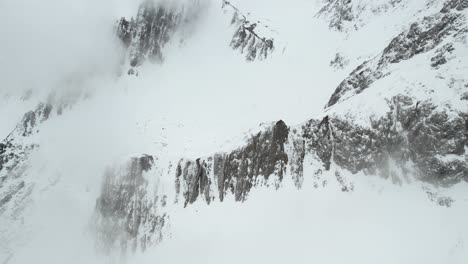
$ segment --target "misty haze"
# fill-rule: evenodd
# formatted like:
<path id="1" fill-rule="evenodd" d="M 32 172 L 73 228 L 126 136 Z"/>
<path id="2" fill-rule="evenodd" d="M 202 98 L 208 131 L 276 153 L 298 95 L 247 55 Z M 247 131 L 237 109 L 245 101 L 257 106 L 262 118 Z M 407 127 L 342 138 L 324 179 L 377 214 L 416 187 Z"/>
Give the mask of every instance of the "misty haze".
<path id="1" fill-rule="evenodd" d="M 468 12 L 468 0 L 83 0 L 0 0 L 0 58 L 0 264 L 79 264 L 220 263 L 417 264 L 468 264 Z"/>

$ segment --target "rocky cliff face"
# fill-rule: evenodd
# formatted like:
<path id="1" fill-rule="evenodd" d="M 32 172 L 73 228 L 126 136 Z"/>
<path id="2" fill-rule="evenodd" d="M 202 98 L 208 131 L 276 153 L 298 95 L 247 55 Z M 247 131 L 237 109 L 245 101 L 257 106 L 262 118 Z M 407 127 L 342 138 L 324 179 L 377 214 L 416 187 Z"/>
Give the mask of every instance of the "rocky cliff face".
<path id="1" fill-rule="evenodd" d="M 27 112 L 11 133 L 0 143 L 0 212 L 9 215 L 5 212 L 13 213 L 23 206 L 15 208 L 8 205 L 21 205 L 27 198 L 33 186 L 27 182 L 25 172 L 28 167 L 28 157 L 33 150 L 39 146 L 29 139 L 30 137 L 39 132 L 40 124 L 47 120 L 52 110 L 51 104 L 39 104 L 35 110 Z"/>
<path id="2" fill-rule="evenodd" d="M 280 189 L 285 179 L 291 179 L 299 190 L 304 180 L 313 181 L 316 188 L 325 186 L 332 181 L 336 182 L 343 192 L 354 191 L 354 183 L 341 175 L 342 171 L 375 175 L 390 179 L 394 184 L 402 184 L 414 181 L 422 181 L 437 186 L 450 186 L 461 181 L 468 182 L 468 170 L 466 159 L 468 114 L 462 114 L 456 117 L 450 117 L 429 102 L 418 102 L 405 95 L 397 95 L 388 101 L 390 112 L 380 118 L 373 120 L 369 126 L 356 125 L 353 121 L 338 115 L 326 116 L 322 119 L 312 119 L 299 126 L 289 127 L 282 120 L 253 135 L 244 145 L 230 152 L 222 152 L 192 160 L 183 158 L 178 162 L 175 172 L 171 171 L 166 175 L 174 180 L 175 191 L 175 199 L 168 197 L 168 202 L 183 203 L 184 208 L 197 201 L 203 201 L 209 204 L 213 201 L 223 201 L 228 195 L 238 201 L 246 201 L 251 191 L 261 186 L 269 186 Z M 154 204 L 160 196 L 156 196 L 153 203 L 146 195 L 146 184 L 141 175 L 142 171 L 140 163 L 145 163 L 147 158 L 143 160 L 132 158 L 130 168 L 119 178 L 106 173 L 102 196 L 97 201 L 96 214 L 106 220 L 100 223 L 105 231 L 110 226 L 123 225 L 116 229 L 126 231 L 116 240 L 131 243 L 134 247 L 149 237 L 157 237 L 157 241 L 163 237 L 162 231 L 167 215 L 158 211 L 159 205 Z M 428 199 L 442 206 L 451 206 L 455 201 L 449 197 L 440 196 L 436 191 L 427 188 Z M 104 231 L 104 241 L 116 241 L 114 232 Z M 304 172 L 305 167 L 312 167 L 313 171 Z M 148 228 L 147 219 L 153 219 L 149 224 L 154 228 Z M 329 179 L 330 171 L 334 177 Z"/>
<path id="3" fill-rule="evenodd" d="M 463 181 L 468 182 L 468 167 L 466 157 L 468 146 L 468 112 L 466 108 L 468 97 L 468 83 L 466 78 L 447 73 L 466 68 L 466 59 L 456 57 L 460 52 L 468 51 L 467 0 L 446 0 L 438 12 L 429 16 L 418 18 L 392 39 L 373 59 L 363 62 L 342 81 L 331 96 L 322 115 L 296 126 L 288 126 L 283 120 L 272 124 L 254 134 L 238 147 L 228 151 L 220 151 L 208 156 L 190 157 L 177 157 L 174 163 L 165 164 L 158 161 L 157 155 L 132 156 L 123 163 L 112 166 L 105 172 L 100 195 L 96 200 L 92 225 L 99 248 L 106 252 L 143 250 L 161 241 L 168 233 L 170 217 L 167 207 L 174 204 L 186 207 L 201 201 L 209 204 L 215 201 L 221 202 L 230 197 L 239 202 L 248 201 L 250 193 L 258 187 L 269 186 L 278 189 L 289 179 L 299 190 L 309 179 L 316 188 L 335 181 L 345 193 L 356 190 L 353 182 L 343 176 L 343 170 L 352 174 L 378 175 L 398 184 L 414 181 L 421 181 L 432 186 L 450 186 Z M 117 36 L 127 50 L 126 59 L 129 74 L 137 74 L 137 68 L 148 62 L 162 62 L 164 58 L 164 47 L 169 44 L 179 29 L 192 21 L 196 13 L 147 1 L 140 6 L 136 18 L 119 20 L 116 29 Z M 27 112 L 9 136 L 0 143 L 0 213 L 15 218 L 35 186 L 27 180 L 28 157 L 37 146 L 31 138 L 51 115 L 52 105 L 41 104 L 33 111 Z M 381 91 L 385 110 L 365 117 L 365 123 L 360 122 L 346 112 L 353 112 L 355 106 L 349 103 L 354 97 L 370 104 L 377 98 L 364 97 L 366 91 L 382 90 L 379 81 L 400 74 L 394 69 L 417 60 L 416 67 L 426 66 L 432 70 L 424 78 L 432 77 L 443 81 L 442 92 L 451 92 L 455 95 L 450 102 L 442 104 L 435 99 L 441 94 L 424 87 L 424 97 L 415 92 L 415 84 L 411 83 L 406 90 Z M 278 47 L 268 26 L 249 17 L 228 1 L 223 1 L 223 9 L 232 15 L 233 37 L 225 42 L 250 61 L 267 59 Z M 351 25 L 355 30 L 360 28 L 359 20 L 365 9 L 354 1 L 328 0 L 318 16 L 331 18 L 329 26 L 343 32 Z M 438 204 L 449 207 L 457 201 L 427 189 L 428 198 Z M 401 1 L 388 1 L 371 10 L 375 15 L 400 6 Z M 342 70 L 348 62 L 339 52 L 329 65 Z M 169 179 L 171 191 L 161 189 L 160 179 Z M 175 168 L 163 172 L 162 167 Z M 346 111 L 335 111 L 339 106 Z"/>
<path id="4" fill-rule="evenodd" d="M 445 112 L 439 112 L 435 106 L 428 102 L 416 102 L 410 96 L 398 95 L 388 101 L 391 111 L 381 118 L 372 121 L 369 127 L 354 124 L 352 120 L 337 116 L 326 116 L 322 120 L 312 119 L 298 127 L 289 127 L 282 121 L 250 138 L 246 145 L 229 153 L 217 153 L 212 156 L 194 161 L 180 160 L 176 175 L 177 186 L 184 185 L 183 191 L 186 204 L 194 202 L 201 193 L 207 202 L 218 197 L 222 201 L 224 196 L 233 195 L 237 201 L 245 201 L 252 187 L 266 183 L 270 177 L 274 178 L 273 186 L 279 187 L 284 176 L 291 176 L 299 189 L 304 177 L 312 177 L 312 175 L 304 176 L 303 168 L 306 156 L 317 161 L 315 175 L 319 175 L 337 166 L 353 173 L 361 172 L 366 174 L 379 175 L 400 184 L 407 181 L 419 180 L 445 186 L 468 180 L 468 170 L 465 159 L 467 114 L 462 114 L 457 117 L 449 117 Z M 216 190 L 218 194 L 210 193 L 209 190 Z"/>
<path id="5" fill-rule="evenodd" d="M 397 182 L 401 182 L 397 175 L 402 175 L 406 178 L 413 174 L 419 180 L 431 182 L 435 184 L 449 185 L 466 179 L 467 169 L 464 159 L 465 152 L 464 147 L 466 143 L 466 130 L 465 126 L 467 115 L 462 113 L 458 116 L 450 117 L 448 113 L 439 110 L 429 102 L 416 102 L 410 96 L 398 95 L 388 101 L 390 112 L 378 119 L 372 120 L 370 127 L 363 127 L 353 124 L 352 120 L 347 120 L 337 116 L 331 117 L 328 122 L 330 127 L 329 132 L 333 141 L 328 149 L 333 149 L 331 155 L 334 163 L 354 173 L 360 171 L 371 174 L 376 174 L 391 178 Z"/>
<path id="6" fill-rule="evenodd" d="M 403 12 L 407 11 L 414 4 L 409 0 L 376 0 L 371 2 L 364 0 L 323 0 L 323 6 L 316 15 L 316 17 L 326 20 L 330 28 L 330 29 L 345 33 L 351 33 L 354 31 L 358 31 L 367 25 L 371 21 L 378 18 L 380 16 L 390 14 L 397 14 L 401 17 L 404 16 Z M 436 0 L 422 0 L 417 8 L 412 12 L 416 12 L 412 16 L 417 15 L 434 6 L 439 5 L 440 1 Z"/>
<path id="7" fill-rule="evenodd" d="M 245 55 L 247 61 L 262 60 L 266 59 L 274 50 L 274 39 L 270 36 L 265 36 L 262 34 L 272 34 L 267 25 L 264 25 L 261 21 L 253 22 L 249 21 L 249 18 L 236 7 L 227 1 L 223 0 L 223 9 L 228 10 L 232 15 L 231 24 L 237 28 L 231 41 L 230 45 L 233 49 L 238 50 Z"/>
<path id="8" fill-rule="evenodd" d="M 248 140 L 247 144 L 229 153 L 216 153 L 212 156 L 204 159 L 200 158 L 195 161 L 182 159 L 177 165 L 176 180 L 176 187 L 177 193 L 183 192 L 185 205 L 195 202 L 200 194 L 208 203 L 217 196 L 222 201 L 225 195 L 233 195 L 236 201 L 245 201 L 251 189 L 257 185 L 266 183 L 269 178 L 274 175 L 278 177 L 277 187 L 283 176 L 286 172 L 286 166 L 288 163 L 288 156 L 285 151 L 285 145 L 288 138 L 289 129 L 283 121 L 278 121 L 275 125 L 263 131 L 261 131 Z"/>
<path id="9" fill-rule="evenodd" d="M 270 186 L 280 189 L 286 179 L 292 179 L 293 184 L 300 190 L 305 179 L 312 181 L 315 187 L 325 186 L 331 181 L 335 181 L 344 192 L 354 191 L 354 183 L 342 175 L 343 170 L 355 174 L 379 175 L 397 184 L 420 180 L 433 186 L 450 186 L 463 181 L 468 182 L 468 168 L 466 158 L 468 146 L 468 112 L 440 105 L 430 99 L 419 99 L 413 92 L 385 95 L 385 113 L 371 115 L 365 124 L 357 122 L 349 115 L 331 111 L 322 118 L 309 120 L 298 126 L 290 127 L 280 120 L 253 135 L 241 146 L 231 151 L 214 153 L 208 157 L 180 158 L 174 170 L 163 176 L 174 180 L 175 196 L 167 201 L 189 206 L 197 201 L 203 201 L 209 204 L 214 201 L 222 201 L 231 195 L 236 201 L 246 201 L 251 191 L 260 186 Z M 391 74 L 394 65 L 411 60 L 419 54 L 430 54 L 427 64 L 435 69 L 456 60 L 452 53 L 457 49 L 466 47 L 466 17 L 467 1 L 445 1 L 442 9 L 435 14 L 418 20 L 391 40 L 381 53 L 374 58 L 361 64 L 337 87 L 326 106 L 329 110 L 368 89 L 377 89 L 375 83 Z M 124 244 L 130 243 L 134 246 L 151 237 L 161 238 L 167 215 L 158 211 L 158 206 L 145 194 L 146 183 L 142 176 L 141 160 L 132 158 L 130 164 L 138 169 L 128 169 L 115 178 L 115 173 L 107 174 L 101 197 L 97 200 L 96 211 L 97 217 L 105 220 L 100 223 L 102 231 L 111 226 L 120 230 L 117 240 Z M 256 24 L 252 23 L 235 7 L 225 0 L 222 7 L 234 10 L 232 22 L 238 27 L 231 43 L 232 47 L 246 54 L 247 60 L 267 58 L 274 48 L 273 43 L 256 33 Z M 342 31 L 345 24 L 355 22 L 358 17 L 352 10 L 353 1 L 328 1 L 320 13 L 332 15 L 330 26 Z M 426 189 L 428 199 L 442 206 L 451 206 L 455 201 L 449 197 L 441 196 L 431 189 Z M 402 1 L 389 1 L 380 9 L 373 10 L 378 13 L 397 6 Z M 341 55 L 337 54 L 330 66 L 343 68 Z M 106 231 L 100 235 L 107 241 L 113 241 L 117 238 Z M 466 100 L 466 93 L 461 89 L 456 92 L 459 100 Z M 314 169 L 305 172 L 306 167 Z M 148 229 L 148 222 L 153 228 Z"/>
<path id="10" fill-rule="evenodd" d="M 114 250 L 118 250 L 123 252 L 141 250 L 145 250 L 146 247 L 158 242 L 162 239 L 164 231 L 167 227 L 168 215 L 163 211 L 166 204 L 166 196 L 153 195 L 155 186 L 151 186 L 149 177 L 154 175 L 150 173 L 154 168 L 154 159 L 152 156 L 144 155 L 137 157 L 133 157 L 122 164 L 117 165 L 108 169 L 105 174 L 100 197 L 96 201 L 95 215 L 93 223 L 93 229 L 97 237 L 98 247 L 108 253 Z"/>
<path id="11" fill-rule="evenodd" d="M 8 256 L 12 254 L 11 251 L 13 250 L 8 242 L 22 236 L 18 230 L 23 230 L 24 213 L 27 206 L 33 202 L 31 197 L 35 189 L 35 183 L 29 172 L 31 165 L 29 158 L 39 147 L 34 138 L 41 128 L 42 123 L 46 122 L 50 117 L 52 110 L 52 106 L 48 104 L 39 104 L 36 109 L 25 113 L 21 120 L 12 131 L 0 144 L 0 215 L 1 217 L 0 234 L 2 238 L 1 249 L 2 253 Z"/>
<path id="12" fill-rule="evenodd" d="M 116 29 L 116 34 L 123 44 L 128 50 L 128 60 L 131 68 L 129 69 L 128 74 L 135 74 L 135 68 L 142 65 L 147 59 L 151 62 L 160 62 L 164 59 L 162 49 L 170 40 L 178 27 L 181 23 L 184 15 L 182 11 L 150 1 L 145 1 L 140 5 L 137 16 L 128 20 L 122 17 L 117 24 Z"/>
<path id="13" fill-rule="evenodd" d="M 429 63 L 435 67 L 445 63 L 447 59 L 444 54 L 452 52 L 454 43 L 465 43 L 468 31 L 466 20 L 466 12 L 459 12 L 464 10 L 466 5 L 466 1 L 448 1 L 442 10 L 438 13 L 411 24 L 409 28 L 395 37 L 379 55 L 372 59 L 363 63 L 353 70 L 349 76 L 338 86 L 328 102 L 327 107 L 332 106 L 338 102 L 361 92 L 366 89 L 378 80 L 391 74 L 390 67 L 393 65 L 410 59 L 417 55 L 434 51 L 440 44 L 452 38 L 451 44 L 446 44 L 438 49 Z"/>
<path id="14" fill-rule="evenodd" d="M 346 0 L 330 0 L 326 2 L 325 6 L 321 9 L 317 15 L 319 17 L 330 17 L 330 21 L 329 24 L 330 28 L 333 28 L 339 31 L 344 30 L 345 24 L 350 23 L 355 19 L 355 15 L 353 14 L 352 5 L 352 1 Z"/>
<path id="15" fill-rule="evenodd" d="M 118 38 L 126 49 L 127 53 L 125 60 L 130 67 L 127 73 L 130 75 L 134 74 L 138 74 L 137 68 L 147 61 L 154 63 L 162 62 L 164 58 L 163 48 L 174 38 L 176 33 L 180 33 L 183 29 L 196 22 L 204 3 L 203 1 L 194 1 L 189 4 L 175 5 L 159 3 L 149 0 L 142 3 L 139 8 L 136 18 L 121 18 L 117 23 L 115 31 Z M 247 61 L 263 60 L 270 56 L 274 50 L 274 41 L 272 36 L 273 32 L 269 30 L 268 26 L 260 22 L 251 22 L 249 18 L 236 7 L 229 2 L 223 0 L 222 5 L 222 10 L 227 14 L 232 15 L 231 24 L 235 29 L 230 45 L 234 50 L 238 50 L 245 55 Z"/>

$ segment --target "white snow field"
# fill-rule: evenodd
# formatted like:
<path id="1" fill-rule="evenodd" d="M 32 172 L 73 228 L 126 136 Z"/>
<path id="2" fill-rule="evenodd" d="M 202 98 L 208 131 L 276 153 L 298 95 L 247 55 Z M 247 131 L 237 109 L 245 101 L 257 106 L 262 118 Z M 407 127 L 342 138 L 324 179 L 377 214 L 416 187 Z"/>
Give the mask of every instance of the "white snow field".
<path id="1" fill-rule="evenodd" d="M 138 76 L 127 74 L 122 64 L 122 49 L 112 29 L 120 17 L 136 16 L 140 0 L 103 1 L 78 0 L 1 0 L 0 15 L 4 22 L 0 30 L 0 136 L 3 141 L 17 125 L 24 114 L 47 100 L 64 106 L 61 114 L 53 111 L 31 136 L 18 139 L 24 144 L 38 144 L 29 156 L 23 179 L 31 189 L 22 201 L 7 203 L 0 211 L 0 264 L 24 264 L 165 263 L 312 263 L 465 264 L 468 260 L 468 183 L 464 181 L 449 187 L 438 187 L 410 178 L 398 185 L 377 175 L 354 174 L 331 163 L 332 169 L 319 177 L 328 184 L 316 186 L 313 177 L 318 161 L 306 155 L 303 187 L 297 189 L 288 173 L 277 190 L 273 185 L 254 188 L 245 202 L 234 201 L 233 195 L 207 204 L 201 199 L 186 207 L 181 203 L 175 203 L 174 176 L 168 164 L 175 165 L 180 158 L 196 159 L 221 151 L 230 151 L 244 144 L 248 136 L 281 119 L 290 126 L 300 125 L 310 119 L 332 114 L 345 116 L 357 124 L 367 125 L 371 117 L 382 116 L 388 111 L 386 99 L 399 93 L 430 101 L 448 113 L 468 112 L 468 104 L 458 98 L 468 90 L 468 42 L 450 37 L 440 46 L 450 42 L 456 47 L 451 62 L 435 69 L 426 63 L 434 54 L 433 50 L 389 67 L 387 76 L 373 83 L 370 88 L 329 108 L 324 107 L 338 85 L 360 64 L 379 55 L 393 38 L 419 19 L 438 12 L 446 0 L 353 0 L 354 22 L 346 22 L 341 31 L 332 29 L 329 24 L 335 13 L 316 14 L 331 0 L 240 0 L 229 1 L 255 20 L 263 21 L 275 34 L 276 47 L 270 58 L 247 63 L 242 53 L 229 47 L 235 28 L 230 24 L 231 16 L 221 9 L 222 0 L 205 0 L 200 17 L 163 47 L 163 63 L 146 63 L 139 67 Z M 150 186 L 167 193 L 169 202 L 164 210 L 171 217 L 161 242 L 132 253 L 114 252 L 106 255 L 95 248 L 92 221 L 106 168 L 142 153 L 155 156 L 159 167 L 149 173 Z M 455 200 L 450 207 L 442 206 L 428 198 L 428 189 Z M 335 177 L 335 171 L 355 187 L 352 192 L 343 192 Z M 331 67 L 330 63 L 338 52 L 347 60 L 342 68 Z M 12 189 L 1 180 L 0 194 Z M 458 12 L 468 17 L 468 8 Z"/>

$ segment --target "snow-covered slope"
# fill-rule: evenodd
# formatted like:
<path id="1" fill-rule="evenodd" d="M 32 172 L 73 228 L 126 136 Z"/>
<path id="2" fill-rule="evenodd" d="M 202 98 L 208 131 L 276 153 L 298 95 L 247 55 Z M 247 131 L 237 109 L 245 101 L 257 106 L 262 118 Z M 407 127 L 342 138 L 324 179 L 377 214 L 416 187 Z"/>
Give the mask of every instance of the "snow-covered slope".
<path id="1" fill-rule="evenodd" d="M 114 20 L 100 20 L 95 33 L 75 22 L 69 27 L 77 30 L 77 39 L 87 43 L 85 36 L 101 35 L 106 27 L 112 34 L 94 48 L 83 45 L 83 50 L 73 46 L 80 64 L 62 63 L 61 41 L 49 42 L 58 54 L 50 58 L 51 70 L 30 74 L 27 66 L 16 69 L 28 78 L 37 78 L 39 88 L 9 76 L 6 84 L 21 88 L 0 90 L 1 135 L 5 138 L 0 144 L 0 260 L 6 263 L 154 263 L 177 263 L 189 261 L 196 263 L 320 262 L 325 263 L 461 263 L 468 258 L 468 234 L 464 224 L 468 219 L 468 166 L 466 157 L 468 129 L 468 41 L 468 0 L 402 0 L 250 1 L 198 0 L 194 1 L 141 1 L 115 4 Z M 102 63 L 90 58 L 88 63 L 80 57 L 87 52 L 107 62 Z M 23 41 L 15 34 L 6 34 L 13 41 Z M 83 10 L 100 7 L 90 2 Z M 30 55 L 30 60 L 36 62 L 44 59 Z M 12 2 L 5 6 L 11 10 L 16 6 Z M 0 59 L 1 67 L 12 68 Z"/>

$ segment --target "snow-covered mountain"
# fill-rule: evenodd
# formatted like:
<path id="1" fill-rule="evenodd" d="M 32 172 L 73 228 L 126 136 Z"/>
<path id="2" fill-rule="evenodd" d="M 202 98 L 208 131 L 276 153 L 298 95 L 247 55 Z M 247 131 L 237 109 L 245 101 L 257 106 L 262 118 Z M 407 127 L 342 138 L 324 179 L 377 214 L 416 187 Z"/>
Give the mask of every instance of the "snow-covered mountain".
<path id="1" fill-rule="evenodd" d="M 56 47 L 48 60 L 30 54 L 29 61 L 53 68 L 30 73 L 30 66 L 15 67 L 15 76 L 5 76 L 5 88 L 0 94 L 1 129 L 0 158 L 0 260 L 4 263 L 153 263 L 207 262 L 238 263 L 318 262 L 323 263 L 464 263 L 468 257 L 468 191 L 468 74 L 468 0 L 399 0 L 243 1 L 207 0 L 114 2 L 115 10 L 88 2 L 67 21 L 78 21 L 91 9 L 90 23 L 71 22 L 70 38 L 84 43 L 61 51 L 64 43 L 73 43 L 56 30 L 47 46 Z M 18 54 L 0 56 L 3 73 L 12 73 L 9 61 Z M 34 5 L 8 3 L 5 10 L 32 9 Z M 23 43 L 14 30 L 5 33 L 5 38 Z M 18 29 L 35 32 L 38 28 L 18 25 Z M 86 44 L 94 35 L 96 45 Z M 12 22 L 23 20 L 10 15 Z M 51 18 L 49 26 L 59 23 Z"/>

